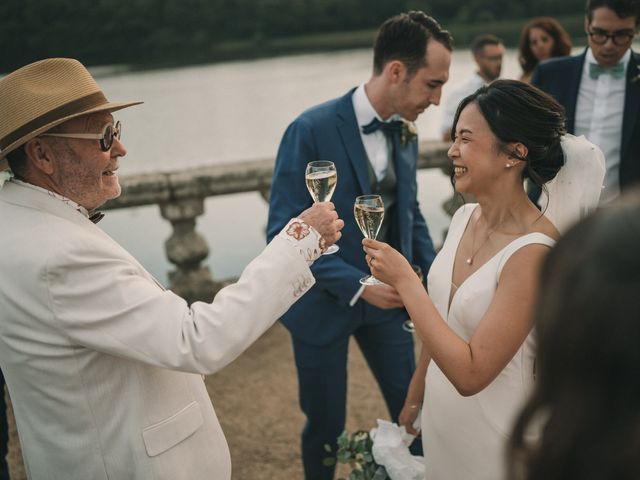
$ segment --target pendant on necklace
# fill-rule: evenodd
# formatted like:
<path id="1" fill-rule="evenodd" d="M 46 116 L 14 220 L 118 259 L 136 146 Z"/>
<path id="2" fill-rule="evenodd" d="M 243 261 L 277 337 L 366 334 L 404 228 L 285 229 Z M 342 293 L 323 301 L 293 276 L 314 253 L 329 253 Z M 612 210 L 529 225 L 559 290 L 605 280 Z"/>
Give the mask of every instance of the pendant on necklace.
<path id="1" fill-rule="evenodd" d="M 473 261 L 471 257 L 470 257 L 466 259 L 466 263 L 469 265 L 472 265 Z"/>

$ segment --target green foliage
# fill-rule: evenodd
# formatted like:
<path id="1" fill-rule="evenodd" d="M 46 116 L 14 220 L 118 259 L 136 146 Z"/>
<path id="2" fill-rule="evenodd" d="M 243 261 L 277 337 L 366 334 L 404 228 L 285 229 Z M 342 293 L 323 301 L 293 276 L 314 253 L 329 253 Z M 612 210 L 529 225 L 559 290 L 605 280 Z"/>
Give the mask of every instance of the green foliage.
<path id="1" fill-rule="evenodd" d="M 375 463 L 372 453 L 373 442 L 368 432 L 361 430 L 351 434 L 344 430 L 337 440 L 337 450 L 336 455 L 325 459 L 325 465 L 334 465 L 336 461 L 342 464 L 347 464 L 351 467 L 351 471 L 347 479 L 337 479 L 340 480 L 371 480 L 381 478 L 380 473 L 376 474 L 381 467 Z M 332 453 L 331 446 L 325 444 L 325 452 Z M 388 477 L 382 475 L 383 479 Z"/>
<path id="2" fill-rule="evenodd" d="M 69 56 L 78 58 L 88 65 L 123 63 L 142 65 L 189 63 L 222 59 L 238 56 L 260 56 L 298 49 L 308 49 L 309 39 L 323 35 L 366 31 L 366 42 L 356 46 L 369 46 L 375 29 L 387 18 L 402 11 L 421 9 L 434 16 L 445 26 L 462 25 L 491 32 L 491 22 L 519 19 L 518 25 L 535 15 L 572 15 L 582 18 L 585 0 L 523 0 L 516 2 L 509 0 L 387 0 L 380 2 L 365 0 L 1 0 L 0 8 L 0 44 L 4 47 L 0 59 L 0 72 L 8 71 L 34 60 L 50 56 Z M 331 48 L 353 47 L 355 39 L 340 44 L 337 36 Z M 360 32 L 355 38 L 364 38 Z"/>

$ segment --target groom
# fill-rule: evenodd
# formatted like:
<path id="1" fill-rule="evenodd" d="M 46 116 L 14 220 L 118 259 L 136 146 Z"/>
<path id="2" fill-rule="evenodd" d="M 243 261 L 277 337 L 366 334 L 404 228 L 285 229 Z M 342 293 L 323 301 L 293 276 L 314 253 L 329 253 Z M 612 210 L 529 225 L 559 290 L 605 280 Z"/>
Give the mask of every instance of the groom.
<path id="1" fill-rule="evenodd" d="M 283 316 L 283 322 L 291 333 L 299 383 L 300 405 L 308 420 L 302 434 L 302 454 L 306 479 L 332 479 L 334 469 L 323 465 L 325 444 L 335 445 L 336 438 L 344 428 L 347 374 L 346 369 L 349 339 L 353 334 L 379 384 L 392 418 L 397 422 L 415 365 L 412 335 L 401 328 L 408 317 L 397 292 L 388 285 L 361 286 L 358 280 L 369 272 L 361 244 L 362 236 L 353 218 L 355 196 L 380 193 L 385 203 L 385 218 L 378 237 L 394 246 L 426 275 L 435 255 L 433 245 L 416 197 L 417 141 L 413 122 L 429 105 L 439 105 L 443 85 L 448 79 L 451 56 L 451 37 L 434 19 L 417 10 L 389 18 L 380 28 L 374 46 L 373 74 L 369 80 L 341 97 L 312 108 L 301 114 L 286 130 L 278 152 L 273 178 L 268 227 L 269 240 L 279 232 L 293 213 L 309 206 L 312 201 L 304 182 L 306 163 L 316 160 L 329 160 L 335 163 L 338 175 L 337 188 L 332 199 L 340 216 L 346 220 L 339 252 L 319 259 L 312 269 L 317 283 L 302 300 Z"/>
<path id="2" fill-rule="evenodd" d="M 551 95 L 565 107 L 567 132 L 584 136 L 600 147 L 605 155 L 607 172 L 600 204 L 608 203 L 629 187 L 640 182 L 640 122 L 637 117 L 640 112 L 640 55 L 630 48 L 640 22 L 640 2 L 636 0 L 588 0 L 586 8 L 585 29 L 588 36 L 588 48 L 579 56 L 552 59 L 539 65 L 533 73 L 532 83 Z"/>

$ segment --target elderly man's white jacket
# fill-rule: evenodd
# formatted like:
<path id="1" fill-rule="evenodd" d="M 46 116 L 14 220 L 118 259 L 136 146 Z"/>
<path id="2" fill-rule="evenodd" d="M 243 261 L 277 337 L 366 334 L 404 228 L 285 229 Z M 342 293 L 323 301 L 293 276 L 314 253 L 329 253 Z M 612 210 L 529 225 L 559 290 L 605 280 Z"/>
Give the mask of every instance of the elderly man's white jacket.
<path id="1" fill-rule="evenodd" d="M 244 271 L 238 283 L 219 292 L 212 304 L 195 303 L 190 307 L 172 292 L 163 290 L 132 256 L 80 213 L 47 194 L 9 181 L 0 192 L 0 362 L 12 399 L 26 466 L 30 479 L 81 480 L 162 479 L 170 480 L 229 479 L 231 469 L 228 448 L 200 374 L 210 374 L 226 366 L 288 309 L 291 304 L 315 282 L 305 262 L 286 240 L 277 237 Z"/>

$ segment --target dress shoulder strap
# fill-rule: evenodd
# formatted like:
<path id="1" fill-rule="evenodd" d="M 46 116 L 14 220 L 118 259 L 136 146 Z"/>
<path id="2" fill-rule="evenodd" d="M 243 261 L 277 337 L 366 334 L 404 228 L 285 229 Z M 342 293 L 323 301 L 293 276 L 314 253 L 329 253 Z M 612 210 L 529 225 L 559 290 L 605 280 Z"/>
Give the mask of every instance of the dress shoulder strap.
<path id="1" fill-rule="evenodd" d="M 477 203 L 467 203 L 458 208 L 451 219 L 450 228 L 451 229 L 455 226 L 462 225 L 464 229 L 468 223 L 469 219 L 478 205 Z"/>
<path id="2" fill-rule="evenodd" d="M 503 249 L 498 266 L 496 279 L 499 279 L 502 269 L 512 255 L 517 251 L 523 247 L 532 244 L 542 244 L 552 248 L 555 245 L 556 241 L 547 235 L 540 232 L 534 232 L 522 236 L 514 240 Z"/>

